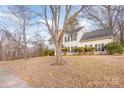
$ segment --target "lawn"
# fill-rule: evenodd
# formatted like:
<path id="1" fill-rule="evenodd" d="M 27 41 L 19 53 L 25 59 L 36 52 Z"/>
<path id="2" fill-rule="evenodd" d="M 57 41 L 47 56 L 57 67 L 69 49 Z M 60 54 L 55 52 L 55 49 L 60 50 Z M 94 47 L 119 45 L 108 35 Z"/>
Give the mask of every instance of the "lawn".
<path id="1" fill-rule="evenodd" d="M 54 62 L 55 58 L 55 57 L 50 56 L 52 57 L 43 57 L 31 58 L 25 61 L 23 59 L 19 60 L 12 61 L 0 62 L 0 68 L 8 71 L 15 74 L 23 80 L 27 81 L 31 87 L 124 87 L 124 56 L 65 56 L 64 59 L 67 62 L 63 65 L 49 65 Z"/>

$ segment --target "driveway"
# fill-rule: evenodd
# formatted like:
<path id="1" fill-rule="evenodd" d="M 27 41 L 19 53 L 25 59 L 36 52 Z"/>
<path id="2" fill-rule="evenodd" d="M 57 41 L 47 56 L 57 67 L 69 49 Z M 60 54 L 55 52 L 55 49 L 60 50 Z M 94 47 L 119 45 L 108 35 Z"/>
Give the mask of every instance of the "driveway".
<path id="1" fill-rule="evenodd" d="M 27 83 L 24 81 L 20 79 L 16 76 L 15 75 L 4 70 L 0 69 L 0 88 L 28 88 L 29 87 Z"/>

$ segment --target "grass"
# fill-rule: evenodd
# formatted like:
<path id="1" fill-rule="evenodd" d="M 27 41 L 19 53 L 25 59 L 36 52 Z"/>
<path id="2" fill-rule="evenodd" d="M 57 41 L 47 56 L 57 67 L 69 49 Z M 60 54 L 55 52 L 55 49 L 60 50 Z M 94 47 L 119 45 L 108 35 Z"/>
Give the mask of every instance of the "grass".
<path id="1" fill-rule="evenodd" d="M 1 62 L 0 67 L 0 68 L 5 69 L 15 74 L 22 79 L 26 81 L 33 87 L 124 87 L 124 61 L 123 63 L 124 58 L 123 56 L 117 57 L 119 56 L 114 57 L 116 56 L 64 56 L 64 60 L 66 61 L 66 64 L 61 66 L 57 65 L 51 65 L 49 64 L 54 63 L 55 57 L 43 57 L 31 58 L 25 61 L 23 60 L 18 60 L 5 62 Z"/>

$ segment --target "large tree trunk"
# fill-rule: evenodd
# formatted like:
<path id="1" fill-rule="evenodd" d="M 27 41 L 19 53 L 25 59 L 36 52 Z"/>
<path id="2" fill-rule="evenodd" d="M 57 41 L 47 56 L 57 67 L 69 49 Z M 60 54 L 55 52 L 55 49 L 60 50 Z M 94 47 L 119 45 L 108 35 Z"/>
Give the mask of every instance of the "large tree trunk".
<path id="1" fill-rule="evenodd" d="M 56 64 L 62 65 L 64 62 L 62 55 L 61 46 L 62 45 L 57 45 L 56 48 Z"/>

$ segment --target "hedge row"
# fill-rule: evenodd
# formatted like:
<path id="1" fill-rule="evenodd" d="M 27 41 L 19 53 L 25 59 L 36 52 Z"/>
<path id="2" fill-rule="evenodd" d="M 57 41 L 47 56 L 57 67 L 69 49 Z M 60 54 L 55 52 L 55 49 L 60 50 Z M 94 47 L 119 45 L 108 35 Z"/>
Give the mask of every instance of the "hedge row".
<path id="1" fill-rule="evenodd" d="M 119 43 L 120 42 L 111 42 L 113 43 L 109 43 L 105 45 L 105 48 L 108 54 L 112 55 L 115 54 L 123 54 L 124 52 L 124 46 Z M 72 52 L 73 51 L 76 53 L 81 55 L 82 54 L 93 54 L 93 53 L 95 49 L 95 47 L 74 47 L 76 48 L 72 48 Z M 53 50 L 48 50 L 47 48 L 44 52 L 44 56 L 49 56 L 47 55 L 52 56 L 55 54 Z M 63 52 L 65 56 L 69 50 L 69 48 L 62 48 L 62 52 Z"/>
<path id="2" fill-rule="evenodd" d="M 95 47 L 74 47 L 76 48 L 72 48 L 72 52 L 73 51 L 76 53 L 80 54 L 89 53 L 93 53 L 93 52 L 95 49 Z M 69 52 L 69 48 L 62 48 L 62 50 L 64 54 L 65 56 L 68 50 Z"/>

